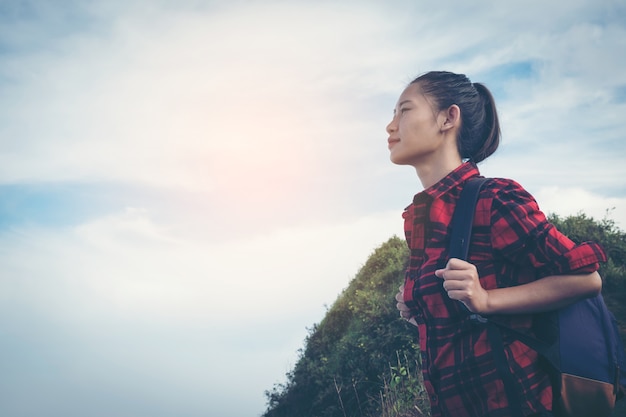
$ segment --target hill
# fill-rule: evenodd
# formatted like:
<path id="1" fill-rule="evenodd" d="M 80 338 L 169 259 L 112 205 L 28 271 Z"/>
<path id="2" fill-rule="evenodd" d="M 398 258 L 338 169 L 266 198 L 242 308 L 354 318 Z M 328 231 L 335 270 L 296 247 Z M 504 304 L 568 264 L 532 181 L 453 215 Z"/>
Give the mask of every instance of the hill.
<path id="1" fill-rule="evenodd" d="M 421 381 L 419 354 L 416 329 L 398 317 L 394 297 L 404 278 L 404 270 L 408 261 L 408 252 L 405 241 L 397 237 L 392 237 L 373 252 L 356 275 L 330 308 L 321 322 L 310 329 L 299 358 L 293 370 L 287 374 L 287 381 L 266 392 L 269 407 L 262 417 L 417 417 L 428 416 L 428 403 Z M 563 232 L 577 242 L 592 240 L 599 242 L 609 255 L 609 261 L 600 268 L 604 280 L 603 293 L 607 303 L 616 315 L 624 339 L 626 336 L 626 235 L 618 229 L 612 221 L 606 219 L 599 221 L 581 214 L 565 218 L 551 215 L 550 219 Z"/>

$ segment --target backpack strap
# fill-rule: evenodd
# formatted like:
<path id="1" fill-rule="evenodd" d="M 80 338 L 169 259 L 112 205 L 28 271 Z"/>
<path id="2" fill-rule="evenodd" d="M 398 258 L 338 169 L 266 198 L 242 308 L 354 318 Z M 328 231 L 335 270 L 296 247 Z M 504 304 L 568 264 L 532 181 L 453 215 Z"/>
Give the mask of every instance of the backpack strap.
<path id="1" fill-rule="evenodd" d="M 449 245 L 449 258 L 457 258 L 463 260 L 467 260 L 472 233 L 472 229 L 476 205 L 480 191 L 488 178 L 480 177 L 475 177 L 467 180 L 462 190 L 454 211 L 451 223 L 452 229 L 451 237 Z M 470 315 L 471 320 L 477 322 L 486 323 L 487 320 L 479 314 L 471 313 L 463 303 L 461 303 L 464 308 Z"/>
<path id="2" fill-rule="evenodd" d="M 487 178 L 479 177 L 475 177 L 470 179 L 465 183 L 458 201 L 451 221 L 452 229 L 451 239 L 449 249 L 449 258 L 467 259 L 472 230 L 474 215 L 479 193 Z"/>
<path id="3" fill-rule="evenodd" d="M 452 229 L 451 238 L 449 246 L 449 257 L 466 260 L 468 256 L 475 210 L 480 190 L 488 178 L 476 177 L 468 180 L 465 184 L 458 201 L 451 221 Z M 516 387 L 516 381 L 510 370 L 505 353 L 501 330 L 496 324 L 478 314 L 471 313 L 465 304 L 461 303 L 468 313 L 472 321 L 486 326 L 488 338 L 496 367 L 503 383 L 508 402 L 510 412 L 512 417 L 523 417 L 521 400 Z"/>

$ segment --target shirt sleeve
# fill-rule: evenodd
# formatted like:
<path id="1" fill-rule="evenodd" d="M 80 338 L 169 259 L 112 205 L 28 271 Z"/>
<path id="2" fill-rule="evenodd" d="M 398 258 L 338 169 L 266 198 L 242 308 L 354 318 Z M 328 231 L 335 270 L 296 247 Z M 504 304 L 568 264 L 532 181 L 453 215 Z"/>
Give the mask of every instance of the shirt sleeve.
<path id="1" fill-rule="evenodd" d="M 491 219 L 492 224 L 491 235 L 493 249 L 507 260 L 521 266 L 532 266 L 536 270 L 538 278 L 553 275 L 560 275 L 570 273 L 590 273 L 596 271 L 599 267 L 599 262 L 606 262 L 606 256 L 603 249 L 595 242 L 585 242 L 577 245 L 567 237 L 557 230 L 555 226 L 548 222 L 545 215 L 540 210 L 534 198 L 516 182 L 508 180 L 499 180 L 499 186 L 493 197 Z"/>

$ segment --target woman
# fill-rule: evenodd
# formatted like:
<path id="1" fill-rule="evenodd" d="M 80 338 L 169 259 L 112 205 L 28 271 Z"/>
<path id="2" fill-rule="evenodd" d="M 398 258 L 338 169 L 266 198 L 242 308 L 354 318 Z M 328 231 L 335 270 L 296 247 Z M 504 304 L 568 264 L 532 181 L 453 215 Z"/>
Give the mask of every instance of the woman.
<path id="1" fill-rule="evenodd" d="M 595 242 L 576 245 L 547 222 L 532 196 L 513 180 L 490 179 L 481 191 L 477 206 L 468 261 L 447 258 L 451 218 L 464 183 L 471 178 L 480 175 L 475 164 L 490 156 L 499 147 L 500 129 L 493 96 L 483 84 L 473 83 L 464 75 L 447 72 L 429 72 L 412 81 L 402 93 L 397 103 L 392 120 L 387 127 L 390 158 L 393 163 L 413 166 L 424 188 L 404 212 L 405 232 L 411 255 L 404 285 L 396 297 L 401 316 L 418 326 L 425 386 L 429 394 L 433 416 L 465 417 L 508 416 L 518 413 L 524 416 L 551 416 L 552 394 L 549 378 L 538 362 L 537 354 L 522 343 L 504 335 L 505 353 L 519 392 L 522 410 L 512 411 L 493 359 L 485 328 L 472 322 L 467 311 L 496 318 L 516 329 L 532 332 L 533 314 L 558 308 L 577 300 L 601 292 L 602 281 L 597 271 L 599 262 L 606 260 L 602 250 Z"/>

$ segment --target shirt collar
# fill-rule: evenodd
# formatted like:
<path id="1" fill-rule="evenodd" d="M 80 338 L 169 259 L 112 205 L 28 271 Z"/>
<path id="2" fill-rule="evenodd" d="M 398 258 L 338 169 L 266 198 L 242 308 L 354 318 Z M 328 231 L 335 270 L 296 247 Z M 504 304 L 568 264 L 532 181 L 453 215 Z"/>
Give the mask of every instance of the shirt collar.
<path id="1" fill-rule="evenodd" d="M 479 176 L 480 172 L 475 164 L 471 162 L 465 162 L 458 167 L 441 180 L 430 187 L 415 195 L 414 202 L 421 200 L 427 196 L 434 200 L 440 198 L 472 177 Z"/>

